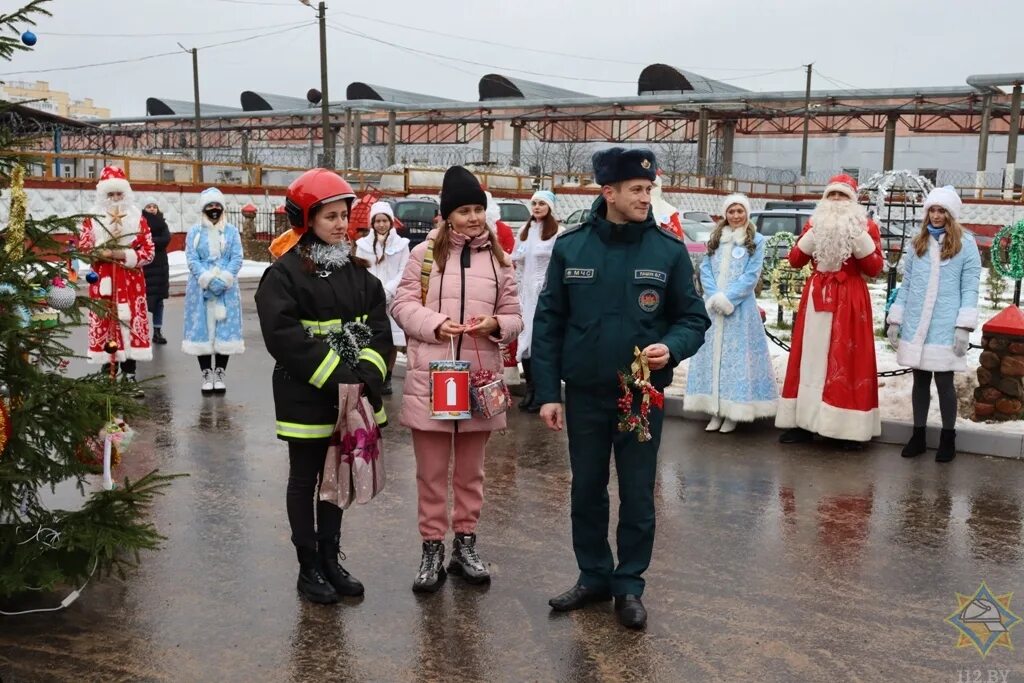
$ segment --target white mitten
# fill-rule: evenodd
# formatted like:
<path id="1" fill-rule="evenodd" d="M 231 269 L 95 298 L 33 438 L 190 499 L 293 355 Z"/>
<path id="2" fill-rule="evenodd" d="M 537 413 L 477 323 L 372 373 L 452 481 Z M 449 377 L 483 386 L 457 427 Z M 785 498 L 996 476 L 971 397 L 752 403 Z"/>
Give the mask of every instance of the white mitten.
<path id="1" fill-rule="evenodd" d="M 805 233 L 799 240 L 797 243 L 797 248 L 804 253 L 810 256 L 813 256 L 815 248 L 815 241 L 813 228 Z"/>

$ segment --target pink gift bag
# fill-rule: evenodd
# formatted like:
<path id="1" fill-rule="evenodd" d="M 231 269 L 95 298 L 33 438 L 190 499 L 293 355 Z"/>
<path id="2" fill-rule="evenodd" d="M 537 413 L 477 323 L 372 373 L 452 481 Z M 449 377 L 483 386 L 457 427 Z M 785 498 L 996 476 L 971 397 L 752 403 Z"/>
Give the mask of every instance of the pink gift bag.
<path id="1" fill-rule="evenodd" d="M 336 426 L 328 447 L 319 495 L 320 499 L 334 503 L 344 510 L 353 503 L 365 504 L 382 491 L 385 485 L 385 470 L 381 452 L 381 435 L 380 430 L 373 418 L 373 411 L 367 398 L 361 394 L 361 385 L 339 384 L 339 414 Z"/>

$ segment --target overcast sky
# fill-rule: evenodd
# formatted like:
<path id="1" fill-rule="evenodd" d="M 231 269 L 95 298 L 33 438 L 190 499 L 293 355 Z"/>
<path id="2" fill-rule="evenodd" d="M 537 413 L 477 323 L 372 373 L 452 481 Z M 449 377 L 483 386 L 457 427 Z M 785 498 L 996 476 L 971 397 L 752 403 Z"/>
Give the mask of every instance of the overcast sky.
<path id="1" fill-rule="evenodd" d="M 329 2 L 328 21 L 335 26 L 414 50 L 432 52 L 452 59 L 422 55 L 330 28 L 328 46 L 331 101 L 343 99 L 346 85 L 355 80 L 459 100 L 476 100 L 478 79 L 491 71 L 596 95 L 636 95 L 636 80 L 644 65 L 661 61 L 754 90 L 803 90 L 805 75 L 800 65 L 815 62 L 815 88 L 835 88 L 825 77 L 858 87 L 963 85 L 968 74 L 1024 72 L 1024 59 L 1019 32 L 1024 29 L 1024 2 L 1013 0 L 867 0 L 830 6 L 807 0 L 710 0 L 703 2 L 658 0 L 636 3 L 619 0 L 532 0 L 464 2 L 411 0 Z M 201 101 L 239 107 L 239 92 L 249 90 L 301 97 L 320 84 L 316 13 L 296 0 L 56 0 L 49 5 L 54 17 L 38 22 L 35 52 L 17 54 L 11 63 L 0 63 L 0 80 L 43 80 L 77 98 L 91 97 L 118 116 L 143 116 L 146 96 L 192 101 L 191 57 L 183 53 L 138 62 L 65 71 L 18 73 L 140 57 L 177 50 L 177 41 L 188 47 L 214 45 L 265 33 L 273 35 L 200 51 Z M 0 13 L 20 5 L 19 0 L 0 0 Z M 524 48 L 562 52 L 573 56 L 541 54 Z"/>

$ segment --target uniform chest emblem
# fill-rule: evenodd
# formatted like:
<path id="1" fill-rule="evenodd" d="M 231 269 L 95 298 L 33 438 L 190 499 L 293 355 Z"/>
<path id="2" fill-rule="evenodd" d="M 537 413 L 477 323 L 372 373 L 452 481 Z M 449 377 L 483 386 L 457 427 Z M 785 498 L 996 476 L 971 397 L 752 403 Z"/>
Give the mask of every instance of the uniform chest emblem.
<path id="1" fill-rule="evenodd" d="M 636 269 L 634 272 L 634 279 L 644 279 L 651 280 L 663 283 L 667 283 L 667 274 L 663 271 L 648 269 Z"/>
<path id="2" fill-rule="evenodd" d="M 564 280 L 568 281 L 571 280 L 593 280 L 595 276 L 595 269 L 591 268 L 566 268 L 564 271 Z"/>
<path id="3" fill-rule="evenodd" d="M 661 297 L 658 291 L 654 289 L 646 289 L 639 295 L 638 302 L 640 308 L 646 312 L 654 312 L 659 306 Z"/>

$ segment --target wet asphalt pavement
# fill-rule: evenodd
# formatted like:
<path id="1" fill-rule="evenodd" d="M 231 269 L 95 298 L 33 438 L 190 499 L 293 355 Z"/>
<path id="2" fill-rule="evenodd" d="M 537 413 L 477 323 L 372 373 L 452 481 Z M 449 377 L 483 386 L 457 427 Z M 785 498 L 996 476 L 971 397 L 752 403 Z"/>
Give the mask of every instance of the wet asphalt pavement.
<path id="1" fill-rule="evenodd" d="M 140 376 L 166 375 L 146 386 L 152 416 L 143 424 L 119 475 L 136 478 L 152 469 L 190 473 L 155 502 L 153 517 L 167 540 L 161 553 L 148 553 L 127 581 L 94 581 L 67 611 L 0 619 L 0 676 L 1 680 L 334 681 L 654 681 L 958 681 L 969 670 L 1006 670 L 1009 681 L 1024 679 L 1021 651 L 997 647 L 984 659 L 972 648 L 956 648 L 957 631 L 943 620 L 958 608 L 956 593 L 973 594 L 983 579 L 997 595 L 1024 590 L 1024 462 L 966 455 L 945 467 L 926 456 L 907 462 L 896 447 L 877 445 L 853 455 L 814 446 L 782 447 L 771 428 L 742 428 L 732 435 L 705 435 L 702 422 L 668 421 L 659 462 L 657 537 L 645 598 L 651 621 L 644 634 L 622 630 L 607 603 L 570 614 L 551 614 L 546 600 L 574 583 L 576 572 L 570 541 L 568 459 L 564 434 L 549 434 L 534 416 L 513 414 L 508 431 L 489 443 L 485 502 L 478 545 L 494 576 L 491 587 L 472 587 L 452 577 L 436 596 L 418 597 L 409 590 L 419 561 L 414 463 L 409 431 L 397 426 L 400 381 L 388 408 L 394 425 L 386 431 L 387 489 L 379 499 L 346 512 L 341 537 L 347 568 L 367 585 L 366 598 L 329 607 L 305 603 L 295 592 L 296 563 L 285 513 L 286 447 L 274 438 L 269 357 L 263 348 L 251 296 L 247 291 L 246 354 L 231 358 L 225 397 L 201 397 L 197 363 L 180 352 L 181 298 L 168 300 L 167 346 L 157 348 L 154 362 L 140 365 Z M 57 496 L 65 507 L 75 501 L 65 490 Z M 1024 627 L 1010 637 L 1024 641 Z"/>

